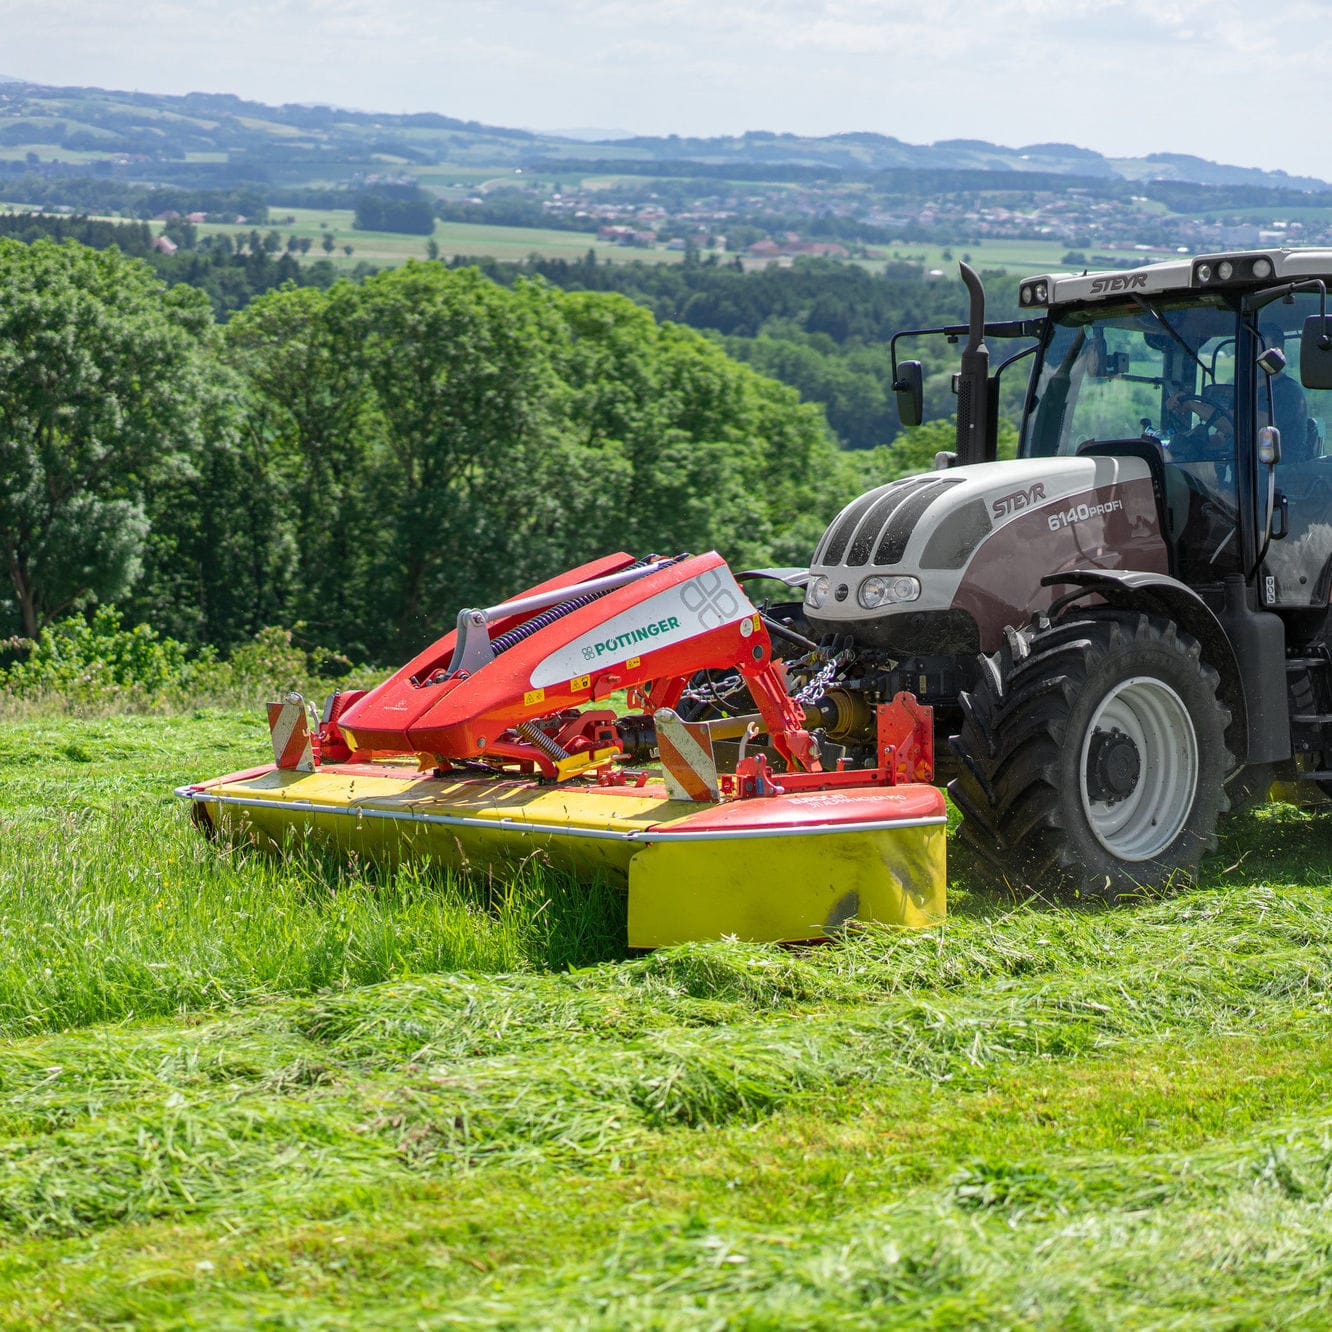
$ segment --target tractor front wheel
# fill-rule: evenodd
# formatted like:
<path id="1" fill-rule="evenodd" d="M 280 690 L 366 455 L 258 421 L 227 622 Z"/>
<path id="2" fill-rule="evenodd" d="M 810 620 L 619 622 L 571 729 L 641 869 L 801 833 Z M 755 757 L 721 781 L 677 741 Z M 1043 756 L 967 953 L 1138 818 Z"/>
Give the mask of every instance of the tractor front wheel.
<path id="1" fill-rule="evenodd" d="M 963 765 L 949 789 L 962 813 L 961 837 L 1008 884 L 1113 900 L 1146 887 L 1189 879 L 1201 857 L 1214 846 L 1217 821 L 1227 804 L 1223 780 L 1234 765 L 1224 745 L 1229 713 L 1217 697 L 1218 675 L 1201 659 L 1199 644 L 1166 620 L 1113 610 L 1084 608 L 1054 622 L 1040 618 L 1022 630 L 1008 629 L 1000 652 L 984 660 L 979 687 L 962 697 L 963 725 L 951 742 Z"/>

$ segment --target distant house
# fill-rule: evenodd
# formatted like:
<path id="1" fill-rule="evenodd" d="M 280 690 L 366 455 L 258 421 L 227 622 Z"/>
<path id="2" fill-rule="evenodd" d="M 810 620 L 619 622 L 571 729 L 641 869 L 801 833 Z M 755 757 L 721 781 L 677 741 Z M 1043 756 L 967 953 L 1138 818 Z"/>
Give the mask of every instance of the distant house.
<path id="1" fill-rule="evenodd" d="M 171 239 L 164 235 L 160 235 L 155 237 L 151 244 L 152 249 L 164 254 L 169 255 L 174 254 L 180 248 Z"/>
<path id="2" fill-rule="evenodd" d="M 638 229 L 625 225 L 607 225 L 601 227 L 597 233 L 598 239 L 623 246 L 652 247 L 657 239 L 655 231 Z"/>

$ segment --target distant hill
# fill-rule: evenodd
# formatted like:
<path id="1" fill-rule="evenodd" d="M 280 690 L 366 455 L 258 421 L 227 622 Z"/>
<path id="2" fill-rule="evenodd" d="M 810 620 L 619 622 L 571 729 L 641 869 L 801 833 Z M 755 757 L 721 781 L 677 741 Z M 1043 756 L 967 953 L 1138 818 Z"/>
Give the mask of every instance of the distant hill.
<path id="1" fill-rule="evenodd" d="M 179 96 L 48 86 L 0 76 L 0 168 L 89 173 L 151 183 L 272 184 L 337 184 L 369 172 L 434 165 L 520 167 L 533 161 L 622 162 L 697 162 L 719 176 L 727 168 L 788 167 L 850 175 L 898 170 L 1028 173 L 1126 181 L 1159 181 L 1325 193 L 1332 185 L 1320 179 L 1221 164 L 1190 155 L 1155 153 L 1143 158 L 1113 159 L 1069 143 L 1042 143 L 1012 148 L 977 139 L 952 139 L 919 146 L 879 133 L 853 132 L 820 137 L 758 131 L 721 137 L 637 136 L 614 130 L 570 130 L 554 133 L 493 126 L 439 114 L 386 114 L 295 103 L 271 106 L 227 94 L 191 93 Z"/>
<path id="2" fill-rule="evenodd" d="M 636 137 L 635 132 L 629 130 L 585 127 L 553 129 L 539 132 L 549 137 L 572 140 L 580 142 L 614 142 Z"/>
<path id="3" fill-rule="evenodd" d="M 845 172 L 900 169 L 1025 171 L 1130 180 L 1154 179 L 1214 185 L 1247 185 L 1272 189 L 1327 192 L 1332 185 L 1318 178 L 1293 176 L 1283 171 L 1229 166 L 1186 155 L 1159 153 L 1140 159 L 1110 159 L 1094 151 L 1067 144 L 1050 143 L 1011 148 L 977 139 L 942 140 L 930 145 L 913 145 L 891 136 L 868 132 L 855 132 L 817 138 L 767 132 L 750 132 L 743 135 L 716 138 L 646 137 L 619 140 L 607 146 L 607 152 L 621 158 L 634 149 L 649 157 L 691 159 L 714 165 L 732 161 L 747 163 L 785 163 L 834 167 Z M 580 155 L 588 156 L 586 143 Z"/>

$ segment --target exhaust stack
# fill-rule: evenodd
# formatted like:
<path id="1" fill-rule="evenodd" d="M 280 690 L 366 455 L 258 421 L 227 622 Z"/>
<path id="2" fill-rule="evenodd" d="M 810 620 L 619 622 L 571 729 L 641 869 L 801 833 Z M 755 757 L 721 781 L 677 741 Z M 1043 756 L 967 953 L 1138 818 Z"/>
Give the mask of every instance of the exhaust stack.
<path id="1" fill-rule="evenodd" d="M 964 262 L 960 266 L 961 277 L 969 293 L 969 337 L 961 357 L 961 367 L 955 381 L 958 398 L 956 446 L 957 465 L 966 465 L 990 460 L 991 416 L 992 409 L 989 376 L 989 351 L 984 341 L 985 295 L 981 279 L 971 266 Z"/>

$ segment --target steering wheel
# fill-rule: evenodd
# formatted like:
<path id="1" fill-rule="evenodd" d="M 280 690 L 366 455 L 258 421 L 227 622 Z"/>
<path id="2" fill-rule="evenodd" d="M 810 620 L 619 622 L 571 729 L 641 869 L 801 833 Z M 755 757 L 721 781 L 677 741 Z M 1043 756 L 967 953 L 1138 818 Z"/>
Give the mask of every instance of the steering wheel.
<path id="1" fill-rule="evenodd" d="M 1232 456 L 1236 431 L 1233 413 L 1218 403 L 1198 395 L 1183 395 L 1172 400 L 1170 406 L 1176 414 L 1190 414 L 1199 418 L 1198 426 L 1174 436 L 1172 440 L 1172 455 L 1182 458 L 1183 454 L 1175 451 L 1180 445 L 1197 460 L 1226 461 Z"/>

